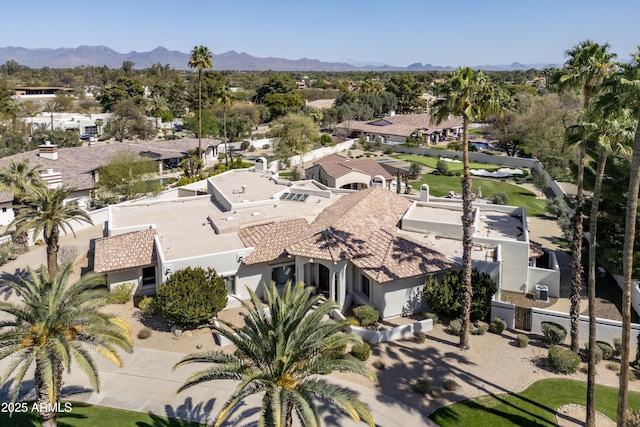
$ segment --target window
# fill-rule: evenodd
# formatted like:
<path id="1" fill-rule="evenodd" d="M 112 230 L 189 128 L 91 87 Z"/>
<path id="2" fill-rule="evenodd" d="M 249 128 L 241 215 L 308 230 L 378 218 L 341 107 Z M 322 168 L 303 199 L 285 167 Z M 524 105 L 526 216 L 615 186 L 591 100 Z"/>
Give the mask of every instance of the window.
<path id="1" fill-rule="evenodd" d="M 368 297 L 370 297 L 370 281 L 366 276 L 362 275 L 361 291 Z"/>
<path id="2" fill-rule="evenodd" d="M 156 268 L 155 266 L 151 266 L 149 267 L 145 267 L 143 268 L 142 277 L 142 285 L 143 287 L 148 286 L 155 285 L 156 281 Z"/>
<path id="3" fill-rule="evenodd" d="M 227 295 L 235 294 L 235 275 L 233 276 L 224 277 L 225 285 L 226 285 Z"/>
<path id="4" fill-rule="evenodd" d="M 284 266 L 276 267 L 272 269 L 272 275 L 271 280 L 278 286 L 284 285 L 289 281 L 296 284 L 295 271 L 295 264 L 290 264 Z"/>
<path id="5" fill-rule="evenodd" d="M 5 207 L 2 208 L 2 213 L 6 213 L 7 212 L 7 208 Z"/>

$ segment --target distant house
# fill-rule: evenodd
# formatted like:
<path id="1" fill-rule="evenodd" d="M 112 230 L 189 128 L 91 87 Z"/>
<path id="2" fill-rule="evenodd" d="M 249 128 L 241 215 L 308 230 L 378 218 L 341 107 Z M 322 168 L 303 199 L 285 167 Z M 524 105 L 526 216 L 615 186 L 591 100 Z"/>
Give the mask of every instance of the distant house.
<path id="1" fill-rule="evenodd" d="M 0 159 L 0 167 L 7 167 L 12 160 L 17 162 L 28 159 L 31 166 L 40 166 L 43 170 L 41 177 L 52 187 L 61 184 L 65 184 L 76 189 L 68 200 L 78 203 L 81 208 L 89 208 L 91 198 L 90 191 L 95 188 L 99 177 L 99 169 L 108 162 L 113 155 L 124 150 L 131 150 L 144 157 L 151 158 L 157 162 L 159 174 L 165 170 L 177 167 L 180 158 L 191 149 L 198 149 L 198 139 L 191 138 L 174 140 L 133 143 L 121 143 L 76 147 L 67 147 L 59 148 L 54 144 L 42 144 L 38 149 L 6 157 Z M 0 225 L 6 225 L 14 219 L 10 201 L 14 198 L 9 191 L 0 191 Z M 219 140 L 207 140 L 202 140 L 205 162 L 217 162 Z"/>
<path id="2" fill-rule="evenodd" d="M 352 159 L 335 154 L 331 154 L 313 162 L 313 165 L 305 170 L 305 175 L 306 179 L 312 179 L 332 188 L 337 188 L 357 190 L 368 188 L 376 184 L 389 189 L 393 176 L 375 160 L 370 158 Z"/>
<path id="3" fill-rule="evenodd" d="M 15 95 L 16 97 L 47 96 L 55 96 L 59 92 L 73 92 L 74 88 L 60 87 L 56 87 L 52 86 L 48 87 L 39 87 L 32 86 L 28 87 L 15 87 Z"/>
<path id="4" fill-rule="evenodd" d="M 454 116 L 438 124 L 432 123 L 431 114 L 396 115 L 392 113 L 390 116 L 368 122 L 351 120 L 342 122 L 336 126 L 336 134 L 351 138 L 356 138 L 364 135 L 368 141 L 373 142 L 378 135 L 385 144 L 404 144 L 410 135 L 417 135 L 423 138 L 425 145 L 435 145 L 441 140 L 459 135 L 462 130 L 462 118 Z"/>

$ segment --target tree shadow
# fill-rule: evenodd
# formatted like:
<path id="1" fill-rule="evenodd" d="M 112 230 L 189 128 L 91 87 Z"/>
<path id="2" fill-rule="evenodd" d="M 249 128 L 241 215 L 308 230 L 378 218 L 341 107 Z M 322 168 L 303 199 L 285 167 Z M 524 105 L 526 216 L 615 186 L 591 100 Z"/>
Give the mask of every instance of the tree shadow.
<path id="1" fill-rule="evenodd" d="M 11 273 L 4 271 L 0 274 L 0 297 L 6 301 L 8 301 L 11 296 L 18 296 L 15 292 L 11 287 L 6 284 L 7 281 L 18 283 L 20 283 L 20 279 L 28 279 L 28 273 L 26 268 L 16 268 L 14 272 Z"/>

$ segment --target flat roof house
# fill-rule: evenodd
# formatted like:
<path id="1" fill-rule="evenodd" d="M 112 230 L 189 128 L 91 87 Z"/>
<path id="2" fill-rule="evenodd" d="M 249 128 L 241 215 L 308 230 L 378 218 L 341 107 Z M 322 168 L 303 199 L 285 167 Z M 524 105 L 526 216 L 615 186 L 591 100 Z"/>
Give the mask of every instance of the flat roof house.
<path id="1" fill-rule="evenodd" d="M 359 191 L 330 190 L 312 180 L 284 183 L 271 179 L 271 175 L 253 170 L 235 170 L 209 178 L 207 182 L 209 195 L 110 206 L 106 237 L 95 241 L 95 271 L 106 274 L 109 288 L 125 282 L 135 282 L 137 295 L 152 294 L 174 272 L 187 267 L 213 268 L 226 279 L 228 292 L 243 300 L 250 298 L 245 287 L 260 293 L 263 284 L 272 281 L 279 285 L 291 281 L 302 281 L 335 301 L 345 311 L 353 302 L 370 304 L 378 308 L 384 318 L 410 313 L 420 309 L 422 287 L 426 278 L 458 267 L 462 256 L 461 205 L 457 203 L 414 201 L 377 186 Z M 529 271 L 530 257 L 524 210 L 520 208 L 490 205 L 474 206 L 474 267 L 491 275 L 503 289 L 525 291 L 535 285 L 531 280 L 538 280 Z M 229 306 L 237 305 L 237 301 L 230 299 Z"/>

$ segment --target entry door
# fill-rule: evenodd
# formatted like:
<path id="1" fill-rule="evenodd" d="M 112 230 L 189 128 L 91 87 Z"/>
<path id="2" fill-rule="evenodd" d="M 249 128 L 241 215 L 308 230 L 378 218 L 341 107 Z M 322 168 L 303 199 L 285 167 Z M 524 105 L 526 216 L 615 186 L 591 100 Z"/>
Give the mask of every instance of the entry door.
<path id="1" fill-rule="evenodd" d="M 320 292 L 328 298 L 330 294 L 329 292 L 330 288 L 329 289 L 330 281 L 330 270 L 326 267 L 320 263 L 319 268 L 319 288 Z"/>

